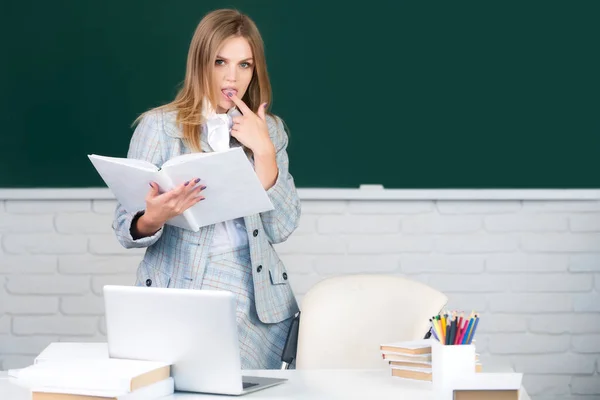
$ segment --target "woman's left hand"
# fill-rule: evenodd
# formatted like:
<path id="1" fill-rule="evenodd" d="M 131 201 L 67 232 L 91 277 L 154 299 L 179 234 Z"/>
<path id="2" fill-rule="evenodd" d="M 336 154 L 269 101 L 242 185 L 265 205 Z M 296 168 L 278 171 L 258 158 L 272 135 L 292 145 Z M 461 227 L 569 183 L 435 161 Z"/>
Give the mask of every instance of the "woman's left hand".
<path id="1" fill-rule="evenodd" d="M 275 150 L 273 144 L 270 139 L 265 115 L 266 103 L 261 104 L 257 114 L 252 111 L 245 103 L 234 94 L 230 98 L 237 106 L 243 116 L 233 116 L 233 126 L 230 134 L 246 147 L 250 148 L 255 155 L 275 155 Z"/>

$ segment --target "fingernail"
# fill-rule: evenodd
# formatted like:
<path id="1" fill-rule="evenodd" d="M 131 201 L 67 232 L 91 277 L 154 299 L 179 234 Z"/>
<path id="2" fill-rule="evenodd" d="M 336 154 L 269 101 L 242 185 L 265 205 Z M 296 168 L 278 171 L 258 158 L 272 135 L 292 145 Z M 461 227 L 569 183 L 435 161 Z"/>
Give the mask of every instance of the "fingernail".
<path id="1" fill-rule="evenodd" d="M 189 181 L 186 181 L 184 184 L 184 186 L 187 186 L 189 183 Z"/>
<path id="2" fill-rule="evenodd" d="M 195 181 L 195 183 L 197 183 L 202 179 L 199 178 L 198 177 Z"/>
<path id="3" fill-rule="evenodd" d="M 233 93 L 231 92 L 229 92 L 227 93 L 228 97 L 232 97 L 233 95 Z"/>
<path id="4" fill-rule="evenodd" d="M 153 186 L 151 182 L 149 182 L 150 187 L 153 188 Z"/>
<path id="5" fill-rule="evenodd" d="M 203 185 L 205 186 L 201 186 L 201 190 L 207 189 L 205 188 L 208 186 Z"/>
<path id="6" fill-rule="evenodd" d="M 205 199 L 205 198 L 201 198 L 200 201 L 206 200 Z"/>
<path id="7" fill-rule="evenodd" d="M 266 108 L 268 104 L 269 103 L 264 103 L 264 108 Z"/>

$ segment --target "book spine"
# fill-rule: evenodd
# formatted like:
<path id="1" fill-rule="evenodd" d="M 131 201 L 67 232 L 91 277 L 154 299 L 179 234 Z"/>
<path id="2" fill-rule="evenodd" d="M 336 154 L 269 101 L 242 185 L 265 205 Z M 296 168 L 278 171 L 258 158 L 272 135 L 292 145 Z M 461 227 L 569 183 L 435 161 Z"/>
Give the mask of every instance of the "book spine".
<path id="1" fill-rule="evenodd" d="M 166 174 L 164 170 L 160 169 L 162 170 L 157 171 L 156 176 L 156 180 L 160 187 L 160 192 L 162 193 L 171 190 L 175 188 L 175 186 L 173 182 L 170 177 Z"/>
<path id="2" fill-rule="evenodd" d="M 191 208 L 189 208 L 182 213 L 184 214 L 182 214 L 188 223 L 190 227 L 190 230 L 195 231 L 193 232 L 198 232 L 200 228 L 199 225 L 193 215 Z"/>

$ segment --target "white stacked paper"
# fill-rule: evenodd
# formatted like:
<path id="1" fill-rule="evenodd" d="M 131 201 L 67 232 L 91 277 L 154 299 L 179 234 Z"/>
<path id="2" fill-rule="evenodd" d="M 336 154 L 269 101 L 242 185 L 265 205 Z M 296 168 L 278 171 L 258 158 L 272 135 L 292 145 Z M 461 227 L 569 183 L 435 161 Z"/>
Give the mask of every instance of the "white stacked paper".
<path id="1" fill-rule="evenodd" d="M 51 360 L 87 359 L 98 359 L 109 358 L 108 345 L 106 342 L 52 342 L 34 359 L 34 364 Z"/>

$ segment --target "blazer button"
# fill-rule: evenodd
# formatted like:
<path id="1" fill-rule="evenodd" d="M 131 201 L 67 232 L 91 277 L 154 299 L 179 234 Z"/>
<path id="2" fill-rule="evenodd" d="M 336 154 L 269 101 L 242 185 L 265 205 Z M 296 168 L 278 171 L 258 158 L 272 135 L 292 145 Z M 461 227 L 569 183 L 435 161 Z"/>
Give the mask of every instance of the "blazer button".
<path id="1" fill-rule="evenodd" d="M 147 287 L 150 287 L 152 285 L 152 281 L 151 279 L 147 279 L 146 282 L 145 281 Z"/>
<path id="2" fill-rule="evenodd" d="M 259 265 L 257 268 L 257 272 L 259 272 L 260 273 L 262 269 L 262 265 Z"/>
<path id="3" fill-rule="evenodd" d="M 258 236 L 258 231 L 256 228 L 253 232 L 253 236 L 255 237 Z"/>
<path id="4" fill-rule="evenodd" d="M 284 272 L 282 275 L 283 279 L 286 280 L 287 280 L 288 276 L 287 277 L 287 273 Z"/>

